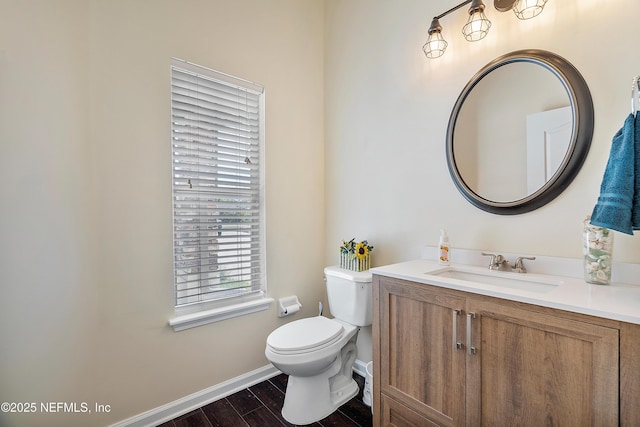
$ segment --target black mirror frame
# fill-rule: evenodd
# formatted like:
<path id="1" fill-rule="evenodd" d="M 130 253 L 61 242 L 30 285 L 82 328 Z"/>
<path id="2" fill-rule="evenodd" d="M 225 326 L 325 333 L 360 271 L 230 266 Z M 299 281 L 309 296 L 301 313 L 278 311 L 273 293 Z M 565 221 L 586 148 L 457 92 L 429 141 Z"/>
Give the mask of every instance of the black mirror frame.
<path id="1" fill-rule="evenodd" d="M 447 129 L 446 154 L 449 171 L 456 186 L 463 196 L 476 207 L 491 213 L 505 215 L 522 214 L 536 209 L 550 202 L 563 192 L 577 175 L 587 157 L 593 136 L 594 120 L 594 111 L 592 98 L 585 80 L 575 67 L 563 58 L 553 53 L 543 50 L 529 49 L 511 52 L 494 60 L 481 69 L 467 84 L 459 96 L 453 108 Z M 455 126 L 462 106 L 474 87 L 486 76 L 497 68 L 515 62 L 529 62 L 541 65 L 556 75 L 567 91 L 572 109 L 573 121 L 573 129 L 568 151 L 558 170 L 546 184 L 531 195 L 518 200 L 507 202 L 497 202 L 489 200 L 475 193 L 464 181 L 456 165 L 454 150 L 454 142 Z"/>

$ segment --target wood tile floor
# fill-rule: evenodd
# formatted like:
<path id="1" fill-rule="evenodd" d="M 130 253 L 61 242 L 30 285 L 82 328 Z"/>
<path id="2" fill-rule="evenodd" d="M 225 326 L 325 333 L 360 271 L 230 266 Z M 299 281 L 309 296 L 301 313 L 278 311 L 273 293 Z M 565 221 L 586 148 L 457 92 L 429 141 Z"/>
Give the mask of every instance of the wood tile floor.
<path id="1" fill-rule="evenodd" d="M 158 427 L 275 427 L 292 425 L 283 419 L 281 413 L 288 376 L 282 374 L 255 385 L 162 424 Z M 364 388 L 364 378 L 354 373 L 354 378 L 359 385 L 360 391 L 358 395 L 340 407 L 335 413 L 311 425 L 315 427 L 336 426 L 334 427 L 368 427 L 372 425 L 371 409 L 362 402 L 362 395 Z"/>

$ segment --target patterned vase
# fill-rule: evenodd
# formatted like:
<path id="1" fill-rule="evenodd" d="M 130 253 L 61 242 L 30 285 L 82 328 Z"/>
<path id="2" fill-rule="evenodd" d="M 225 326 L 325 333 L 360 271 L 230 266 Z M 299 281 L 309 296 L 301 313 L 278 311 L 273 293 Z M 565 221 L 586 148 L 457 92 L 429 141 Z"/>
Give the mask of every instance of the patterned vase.
<path id="1" fill-rule="evenodd" d="M 584 221 L 583 235 L 584 273 L 585 282 L 590 283 L 604 285 L 610 284 L 611 279 L 612 255 L 614 232 L 606 228 L 591 225 L 589 217 Z"/>

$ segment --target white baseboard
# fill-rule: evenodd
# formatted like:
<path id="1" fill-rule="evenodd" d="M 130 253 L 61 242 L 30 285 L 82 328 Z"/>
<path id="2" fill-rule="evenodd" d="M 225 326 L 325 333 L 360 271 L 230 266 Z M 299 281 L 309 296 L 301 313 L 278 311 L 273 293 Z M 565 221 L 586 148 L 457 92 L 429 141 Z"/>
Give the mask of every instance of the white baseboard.
<path id="1" fill-rule="evenodd" d="M 151 427 L 155 426 L 230 395 L 236 392 L 264 381 L 282 373 L 272 365 L 271 364 L 200 391 L 127 419 L 112 425 L 111 427 Z"/>
<path id="2" fill-rule="evenodd" d="M 366 378 L 366 366 L 368 362 L 364 362 L 358 359 L 356 359 L 355 363 L 354 361 L 353 371 L 359 375 Z"/>
<path id="3" fill-rule="evenodd" d="M 271 364 L 231 379 L 148 411 L 143 413 L 111 425 L 110 427 L 151 427 L 156 426 L 184 414 L 230 395 L 234 393 L 269 379 L 281 373 L 281 372 Z M 353 371 L 364 377 L 366 376 L 366 363 L 357 359 L 354 363 Z"/>

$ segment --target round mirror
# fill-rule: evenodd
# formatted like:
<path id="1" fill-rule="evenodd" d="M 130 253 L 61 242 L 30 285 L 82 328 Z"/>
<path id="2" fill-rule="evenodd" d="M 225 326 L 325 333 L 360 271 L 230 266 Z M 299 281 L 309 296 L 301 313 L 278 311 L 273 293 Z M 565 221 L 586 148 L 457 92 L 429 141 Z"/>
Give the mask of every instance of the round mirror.
<path id="1" fill-rule="evenodd" d="M 480 209 L 497 214 L 519 214 L 539 208 L 559 195 L 576 176 L 587 155 L 592 140 L 594 116 L 592 99 L 588 87 L 579 72 L 567 61 L 552 53 L 539 50 L 523 50 L 504 55 L 485 66 L 466 85 L 455 104 L 450 119 L 447 134 L 447 159 L 449 170 L 456 186 L 465 198 Z"/>

